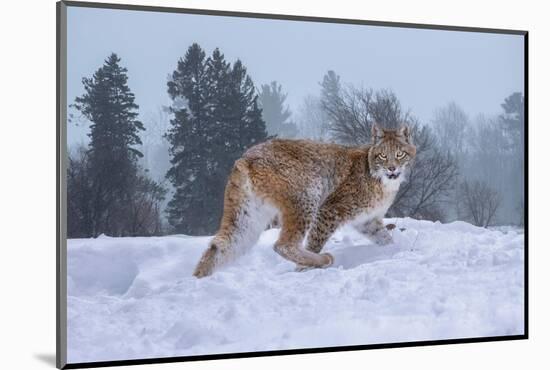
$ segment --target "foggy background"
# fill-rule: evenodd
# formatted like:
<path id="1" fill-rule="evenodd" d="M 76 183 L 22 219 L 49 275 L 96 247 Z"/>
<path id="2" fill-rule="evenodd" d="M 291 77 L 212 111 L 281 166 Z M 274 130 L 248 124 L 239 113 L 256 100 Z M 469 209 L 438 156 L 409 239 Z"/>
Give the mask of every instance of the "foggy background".
<path id="1" fill-rule="evenodd" d="M 414 126 L 420 144 L 428 155 L 420 162 L 418 178 L 431 178 L 437 183 L 436 196 L 423 201 L 423 185 L 413 183 L 408 195 L 392 210 L 390 215 L 451 221 L 461 219 L 484 226 L 523 223 L 523 36 L 304 22 L 68 7 L 68 97 L 70 121 L 68 125 L 68 148 L 73 158 L 89 145 L 90 120 L 71 104 L 85 93 L 82 77 L 91 77 L 113 52 L 120 58 L 120 65 L 127 68 L 128 87 L 135 96 L 138 118 L 143 124 L 140 164 L 151 178 L 167 190 L 159 208 L 160 226 L 153 231 L 138 231 L 133 234 L 163 233 L 174 231 L 194 234 L 215 231 L 215 216 L 204 229 L 167 223 L 165 208 L 179 185 L 165 179 L 170 167 L 170 144 L 164 135 L 170 129 L 175 109 L 185 108 L 186 100 L 171 99 L 166 86 L 178 64 L 193 43 L 197 43 L 208 58 L 218 47 L 228 63 L 242 62 L 255 87 L 268 135 L 339 142 L 347 145 L 368 143 L 368 130 L 374 119 L 390 127 L 402 121 Z M 461 203 L 475 205 L 491 199 L 484 210 L 462 209 Z M 212 197 L 219 204 L 219 194 Z M 345 126 L 354 119 L 356 125 Z M 355 119 L 349 113 L 358 111 Z"/>

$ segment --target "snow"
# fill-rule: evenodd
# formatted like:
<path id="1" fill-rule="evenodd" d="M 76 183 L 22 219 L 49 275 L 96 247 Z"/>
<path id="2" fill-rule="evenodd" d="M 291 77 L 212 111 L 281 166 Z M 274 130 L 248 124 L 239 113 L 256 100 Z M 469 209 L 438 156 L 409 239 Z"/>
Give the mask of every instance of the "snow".
<path id="1" fill-rule="evenodd" d="M 323 250 L 335 255 L 335 265 L 329 268 L 295 272 L 294 265 L 278 256 L 271 248 L 280 230 L 265 230 L 258 243 L 236 261 L 207 278 L 197 279 L 191 276 L 194 267 L 210 238 L 178 235 L 162 237 L 72 239 L 68 241 L 68 357 L 69 363 L 174 356 L 178 356 L 430 340 L 524 334 L 524 238 L 522 230 L 513 228 L 487 230 L 462 222 L 445 224 L 409 219 L 385 219 L 398 227 L 392 231 L 395 242 L 387 246 L 377 246 L 348 226 L 338 230 Z"/>

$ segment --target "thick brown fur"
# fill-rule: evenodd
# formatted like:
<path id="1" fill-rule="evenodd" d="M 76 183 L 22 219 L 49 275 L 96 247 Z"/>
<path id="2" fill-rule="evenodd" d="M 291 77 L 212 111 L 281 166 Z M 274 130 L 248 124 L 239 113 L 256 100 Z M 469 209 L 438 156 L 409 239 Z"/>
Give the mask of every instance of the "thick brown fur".
<path id="1" fill-rule="evenodd" d="M 360 147 L 348 147 L 305 140 L 272 140 L 252 147 L 235 164 L 227 183 L 224 202 L 224 211 L 220 228 L 201 258 L 194 272 L 195 277 L 208 276 L 218 267 L 254 244 L 265 227 L 277 215 L 281 224 L 281 231 L 273 249 L 283 257 L 295 263 L 299 269 L 331 266 L 334 257 L 327 253 L 320 253 L 327 240 L 340 225 L 349 222 L 380 244 L 391 243 L 391 236 L 383 225 L 382 218 L 391 204 L 407 169 L 414 158 L 416 150 L 410 139 L 410 133 L 407 127 L 396 130 L 383 130 L 374 125 L 373 130 L 373 141 L 371 145 Z M 301 244 L 307 234 L 307 241 L 304 249 Z"/>

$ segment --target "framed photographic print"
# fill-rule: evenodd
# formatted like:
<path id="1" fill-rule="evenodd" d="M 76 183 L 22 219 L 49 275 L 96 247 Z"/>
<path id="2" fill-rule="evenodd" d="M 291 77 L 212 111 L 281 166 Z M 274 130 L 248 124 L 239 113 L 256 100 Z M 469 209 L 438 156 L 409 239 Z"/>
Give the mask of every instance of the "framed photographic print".
<path id="1" fill-rule="evenodd" d="M 416 24 L 64 1 L 57 4 L 57 161 L 57 236 L 57 364 L 59 368 L 88 367 L 521 339 L 528 338 L 527 295 L 527 31 Z"/>

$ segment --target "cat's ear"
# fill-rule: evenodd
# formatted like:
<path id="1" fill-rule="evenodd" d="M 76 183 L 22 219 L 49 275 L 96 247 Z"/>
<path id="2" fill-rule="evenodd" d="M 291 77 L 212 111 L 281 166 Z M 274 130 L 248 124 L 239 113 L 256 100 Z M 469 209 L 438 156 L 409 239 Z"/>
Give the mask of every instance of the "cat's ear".
<path id="1" fill-rule="evenodd" d="M 384 136 L 384 132 L 382 128 L 378 125 L 379 124 L 375 122 L 372 124 L 371 131 L 372 143 L 375 144 L 379 142 Z"/>
<path id="2" fill-rule="evenodd" d="M 405 138 L 406 142 L 410 144 L 411 142 L 411 131 L 410 127 L 406 124 L 402 124 L 400 128 L 397 130 L 398 134 L 399 135 Z"/>

